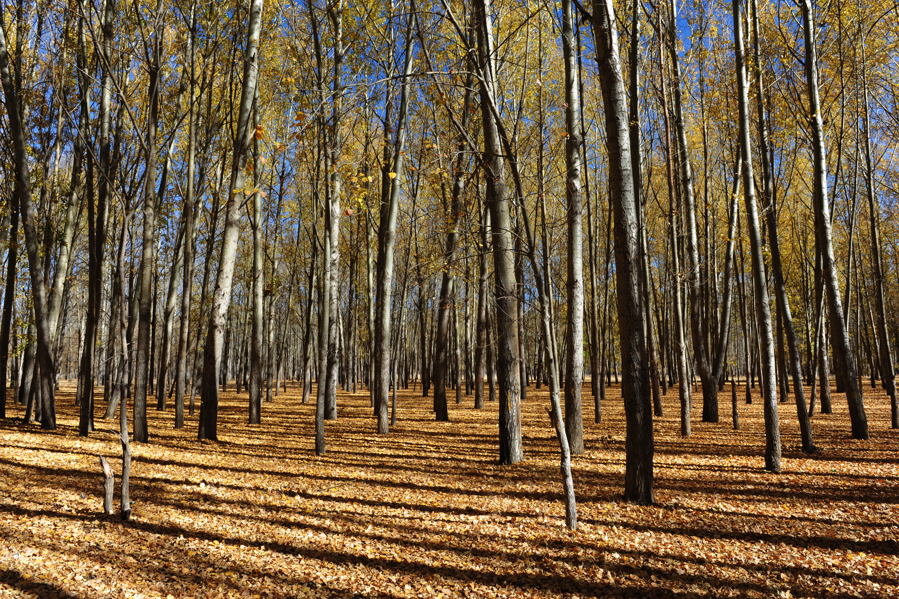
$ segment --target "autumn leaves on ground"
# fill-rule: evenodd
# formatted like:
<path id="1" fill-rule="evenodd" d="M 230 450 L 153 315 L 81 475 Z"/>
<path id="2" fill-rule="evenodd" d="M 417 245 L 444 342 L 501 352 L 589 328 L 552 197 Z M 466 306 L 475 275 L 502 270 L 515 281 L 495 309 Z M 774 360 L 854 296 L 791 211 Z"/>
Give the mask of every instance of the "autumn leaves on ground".
<path id="1" fill-rule="evenodd" d="M 0 430 L 0 596 L 80 597 L 253 596 L 275 597 L 588 596 L 894 596 L 899 595 L 899 435 L 888 427 L 889 405 L 882 393 L 867 392 L 871 441 L 850 440 L 845 402 L 836 400 L 835 413 L 813 418 L 819 455 L 801 455 L 793 405 L 781 404 L 785 450 L 784 473 L 763 472 L 761 402 L 739 405 L 742 429 L 696 422 L 691 438 L 680 439 L 675 390 L 667 395 L 664 416 L 656 421 L 656 506 L 636 507 L 621 502 L 624 426 L 620 399 L 612 389 L 600 424 L 588 427 L 588 451 L 574 461 L 581 524 L 574 534 L 565 529 L 556 443 L 546 413 L 547 395 L 531 389 L 524 404 L 525 462 L 511 467 L 496 464 L 496 403 L 478 411 L 466 404 L 451 406 L 451 423 L 433 422 L 429 400 L 412 391 L 399 394 L 398 426 L 387 436 L 376 436 L 367 393 L 339 394 L 340 419 L 328 422 L 328 454 L 317 459 L 313 453 L 313 404 L 300 405 L 295 387 L 264 406 L 262 425 L 246 426 L 246 395 L 225 394 L 219 443 L 197 443 L 194 419 L 181 432 L 172 429 L 172 413 L 151 412 L 151 444 L 135 444 L 132 478 L 133 522 L 125 523 L 102 516 L 99 456 L 118 457 L 115 422 L 98 420 L 99 431 L 89 439 L 79 438 L 71 387 L 64 385 L 60 397 L 60 428 L 52 433 L 4 421 Z"/>

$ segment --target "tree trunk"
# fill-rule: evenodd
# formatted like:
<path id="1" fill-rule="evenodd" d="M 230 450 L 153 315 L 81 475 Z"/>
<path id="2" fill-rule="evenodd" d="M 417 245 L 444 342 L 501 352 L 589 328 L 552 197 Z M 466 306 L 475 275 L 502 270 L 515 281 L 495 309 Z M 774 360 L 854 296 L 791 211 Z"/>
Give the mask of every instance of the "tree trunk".
<path id="1" fill-rule="evenodd" d="M 749 235 L 756 310 L 758 321 L 762 370 L 762 389 L 766 438 L 765 469 L 774 472 L 780 472 L 781 450 L 776 381 L 773 332 L 759 221 L 755 193 L 749 125 L 748 86 L 744 58 L 743 29 L 741 18 L 743 0 L 733 0 L 732 6 L 739 114 L 740 152 L 743 164 L 742 173 Z"/>
<path id="2" fill-rule="evenodd" d="M 827 191 L 827 176 L 826 153 L 818 85 L 817 54 L 815 46 L 815 27 L 810 0 L 799 0 L 803 25 L 805 74 L 808 89 L 814 175 L 813 193 L 816 241 L 822 261 L 822 272 L 828 300 L 835 362 L 842 373 L 840 377 L 845 387 L 851 423 L 852 437 L 858 439 L 868 439 L 868 426 L 854 352 L 851 346 L 843 312 L 832 242 L 831 223 L 831 209 Z"/>
<path id="3" fill-rule="evenodd" d="M 263 219 L 262 194 L 255 188 L 249 201 L 250 209 L 250 223 L 252 234 L 252 256 L 251 315 L 249 359 L 249 391 L 248 424 L 259 424 L 261 420 L 261 413 L 263 378 L 264 292 Z M 258 171 L 254 168 L 253 173 Z"/>
<path id="4" fill-rule="evenodd" d="M 157 410 L 166 410 L 169 389 L 168 382 L 170 351 L 174 325 L 173 318 L 176 305 L 179 271 L 182 271 L 183 250 L 184 236 L 186 229 L 186 222 L 182 213 L 182 222 L 179 227 L 176 243 L 173 249 L 173 264 L 169 277 L 163 313 L 162 334 L 159 344 L 157 377 L 156 385 Z"/>
<path id="5" fill-rule="evenodd" d="M 671 128 L 668 110 L 667 83 L 664 71 L 665 59 L 660 46 L 659 59 L 663 69 L 660 86 L 661 104 L 664 126 L 664 139 L 666 151 L 666 177 L 669 200 L 669 222 L 670 268 L 674 322 L 674 343 L 680 413 L 680 435 L 687 438 L 691 433 L 692 387 L 688 369 L 688 360 L 686 338 L 686 328 L 681 283 L 683 277 L 680 262 L 680 248 L 678 242 L 678 232 L 680 228 L 678 204 L 674 170 L 676 161 L 671 138 Z"/>
<path id="6" fill-rule="evenodd" d="M 695 369 L 701 380 L 703 393 L 703 422 L 719 422 L 717 396 L 718 382 L 711 367 L 708 344 L 709 320 L 704 316 L 702 279 L 700 269 L 693 174 L 689 154 L 682 104 L 681 81 L 681 73 L 676 47 L 677 17 L 677 7 L 676 0 L 671 0 L 668 27 L 668 51 L 673 73 L 673 82 L 672 86 L 674 125 L 678 156 L 679 178 L 683 213 L 685 217 L 687 266 L 686 285 L 688 301 L 690 308 L 690 329 L 692 336 L 693 353 Z"/>
<path id="7" fill-rule="evenodd" d="M 5 280 L 4 298 L 2 312 L 2 322 L 0 322 L 0 418 L 6 418 L 7 385 L 9 380 L 8 363 L 13 310 L 15 299 L 16 276 L 17 272 L 19 211 L 12 198 L 10 202 L 10 219 L 7 258 L 7 270 Z"/>
<path id="8" fill-rule="evenodd" d="M 80 406 L 79 435 L 86 436 L 93 428 L 94 384 L 94 361 L 102 297 L 103 276 L 105 271 L 104 256 L 111 162 L 110 124 L 111 120 L 110 109 L 112 91 L 111 72 L 105 67 L 102 72 L 101 93 L 99 108 L 99 158 L 100 174 L 97 187 L 97 199 L 95 207 L 92 193 L 88 191 L 88 285 L 87 314 L 85 320 L 84 343 L 80 366 L 78 396 Z M 108 67 L 113 37 L 113 20 L 115 13 L 116 0 L 106 0 L 102 25 L 102 40 L 99 49 L 104 58 L 104 64 Z M 85 72 L 82 83 L 82 118 L 86 130 L 88 122 L 87 104 L 88 96 L 88 80 Z M 93 156 L 88 152 L 88 186 L 93 187 L 91 179 Z M 81 25 L 82 52 L 87 54 L 83 15 Z M 86 55 L 82 60 L 86 62 Z"/>
<path id="9" fill-rule="evenodd" d="M 584 288 L 581 171 L 581 146 L 583 142 L 583 134 L 580 124 L 581 102 L 576 43 L 573 32 L 574 15 L 570 0 L 562 0 L 562 29 L 561 33 L 565 74 L 565 118 L 567 135 L 565 146 L 567 222 L 568 245 L 567 256 L 567 315 L 564 392 L 565 402 L 565 425 L 567 440 L 571 453 L 579 454 L 584 451 L 582 404 L 582 389 L 584 362 Z"/>
<path id="10" fill-rule="evenodd" d="M 32 301 L 37 333 L 36 358 L 40 374 L 38 382 L 42 404 L 41 415 L 41 427 L 45 429 L 56 429 L 56 419 L 54 393 L 55 363 L 52 352 L 53 335 L 49 320 L 48 295 L 38 240 L 37 225 L 38 215 L 32 200 L 31 178 L 27 154 L 28 140 L 18 88 L 13 79 L 5 32 L 0 26 L 0 82 L 3 88 L 8 120 L 8 134 L 12 141 L 12 154 L 15 178 L 13 192 L 20 214 L 23 227 L 30 272 Z M 21 52 L 15 59 L 21 61 Z"/>
<path id="11" fill-rule="evenodd" d="M 489 224 L 489 212 L 486 208 L 480 211 L 483 215 L 480 220 L 480 232 L 478 293 L 477 304 L 476 331 L 475 370 L 474 408 L 479 409 L 483 407 L 484 383 L 487 375 L 488 341 L 488 255 L 490 251 L 488 234 Z"/>
<path id="12" fill-rule="evenodd" d="M 149 442 L 146 412 L 147 395 L 150 385 L 150 349 L 152 333 L 152 312 L 154 301 L 153 285 L 156 265 L 157 213 L 159 199 L 156 193 L 156 137 L 159 115 L 159 93 L 163 28 L 162 4 L 161 0 L 157 4 L 154 18 L 157 24 L 154 28 L 148 76 L 148 113 L 144 147 L 146 158 L 143 197 L 143 229 L 137 293 L 138 301 L 138 324 L 136 350 L 134 360 L 135 376 L 134 399 L 134 440 L 138 442 Z"/>
<path id="13" fill-rule="evenodd" d="M 640 287 L 639 264 L 639 235 L 636 218 L 636 200 L 632 170 L 625 87 L 621 68 L 614 8 L 612 0 L 593 0 L 593 22 L 596 53 L 603 99 L 609 159 L 609 189 L 614 218 L 616 273 L 619 331 L 623 377 L 621 387 L 626 419 L 626 448 L 625 500 L 640 504 L 651 504 L 653 500 L 653 449 L 652 411 L 647 374 L 644 317 Z"/>
<path id="14" fill-rule="evenodd" d="M 197 33 L 196 12 L 196 2 L 192 1 L 190 13 L 189 62 L 189 77 L 187 166 L 183 212 L 185 222 L 183 260 L 182 291 L 175 371 L 175 428 L 181 428 L 184 424 L 184 397 L 188 382 L 187 360 L 189 341 L 190 321 L 190 303 L 193 287 L 194 258 L 196 218 L 195 182 L 196 170 L 196 131 L 194 106 L 196 81 L 196 37 Z"/>
<path id="15" fill-rule="evenodd" d="M 478 64 L 484 139 L 483 165 L 485 170 L 487 207 L 490 211 L 494 261 L 494 285 L 497 327 L 496 336 L 496 368 L 499 387 L 499 458 L 501 464 L 514 464 L 524 459 L 521 432 L 519 350 L 517 311 L 517 291 L 509 200 L 509 191 L 505 181 L 503 154 L 498 128 L 491 106 L 495 103 L 496 91 L 495 42 L 492 24 L 491 0 L 478 0 L 475 4 L 478 33 Z"/>
<path id="16" fill-rule="evenodd" d="M 388 395 L 390 386 L 391 326 L 392 289 L 394 274 L 394 251 L 400 188 L 403 175 L 403 160 L 406 136 L 406 120 L 410 79 L 413 60 L 412 51 L 412 15 L 407 17 L 405 38 L 404 65 L 396 127 L 396 136 L 391 145 L 389 155 L 382 170 L 382 187 L 379 228 L 375 303 L 374 384 L 372 389 L 377 420 L 377 432 L 383 434 L 389 433 Z M 388 120 L 384 127 L 392 127 Z M 389 154 L 386 146 L 384 154 Z"/>
<path id="17" fill-rule="evenodd" d="M 751 1 L 752 16 L 754 67 L 755 78 L 759 96 L 757 100 L 757 119 L 759 134 L 759 152 L 762 169 L 763 193 L 768 229 L 769 247 L 771 256 L 770 261 L 774 280 L 776 304 L 789 349 L 789 372 L 792 377 L 803 452 L 812 453 L 816 449 L 813 443 L 811 425 L 803 391 L 800 359 L 798 345 L 785 283 L 781 257 L 778 231 L 777 204 L 773 187 L 768 140 L 769 136 L 764 107 L 768 100 L 762 77 L 760 58 L 757 6 L 756 0 Z"/>
<path id="18" fill-rule="evenodd" d="M 435 350 L 433 362 L 433 384 L 434 388 L 433 403 L 436 421 L 449 421 L 446 391 L 446 384 L 449 359 L 450 313 L 455 301 L 454 280 L 449 270 L 455 258 L 458 233 L 459 220 L 462 215 L 462 193 L 464 188 L 463 175 L 463 160 L 465 156 L 466 144 L 465 131 L 468 123 L 470 111 L 470 89 L 472 85 L 472 77 L 467 75 L 460 126 L 462 130 L 457 141 L 456 156 L 452 164 L 452 182 L 450 204 L 446 208 L 448 225 L 444 253 L 444 267 L 441 280 L 437 320 Z"/>
<path id="19" fill-rule="evenodd" d="M 324 374 L 325 384 L 323 399 L 325 420 L 337 419 L 336 396 L 339 352 L 338 341 L 340 323 L 338 311 L 339 295 L 338 291 L 339 279 L 339 230 L 342 181 L 339 167 L 343 140 L 341 116 L 343 90 L 342 73 L 345 48 L 343 34 L 344 0 L 337 0 L 328 5 L 328 14 L 334 28 L 332 96 L 330 126 L 328 141 L 329 163 L 331 167 L 327 189 L 328 193 L 328 218 L 326 224 L 330 241 L 329 252 L 326 257 L 330 262 L 326 284 L 328 288 L 327 300 L 330 304 L 326 329 L 327 335 L 327 367 Z"/>
<path id="20" fill-rule="evenodd" d="M 244 61 L 243 87 L 240 100 L 230 179 L 225 208 L 225 224 L 213 303 L 209 318 L 204 351 L 201 396 L 201 411 L 198 435 L 200 439 L 217 440 L 218 400 L 218 379 L 221 362 L 224 331 L 230 300 L 239 231 L 239 210 L 245 187 L 244 162 L 251 138 L 250 119 L 258 72 L 258 51 L 263 0 L 250 0 L 250 5 Z"/>
<path id="21" fill-rule="evenodd" d="M 869 127 L 869 104 L 866 66 L 865 41 L 864 36 L 859 44 L 862 54 L 861 76 L 862 80 L 862 124 L 864 140 L 865 172 L 865 183 L 869 212 L 872 273 L 873 277 L 876 315 L 876 330 L 879 341 L 879 365 L 882 386 L 891 400 L 891 429 L 899 428 L 899 406 L 896 393 L 894 364 L 891 349 L 891 343 L 887 321 L 883 267 L 881 255 L 880 229 L 879 224 L 880 216 L 880 204 L 875 197 L 874 184 L 874 170 L 871 149 L 871 137 Z"/>

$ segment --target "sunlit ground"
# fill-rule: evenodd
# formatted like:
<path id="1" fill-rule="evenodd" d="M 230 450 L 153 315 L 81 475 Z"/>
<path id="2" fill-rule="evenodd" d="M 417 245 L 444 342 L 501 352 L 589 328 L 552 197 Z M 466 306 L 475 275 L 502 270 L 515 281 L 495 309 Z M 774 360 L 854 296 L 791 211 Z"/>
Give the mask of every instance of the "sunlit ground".
<path id="1" fill-rule="evenodd" d="M 872 440 L 852 441 L 844 396 L 834 394 L 834 415 L 815 414 L 813 424 L 820 455 L 801 455 L 794 404 L 780 404 L 784 446 L 784 473 L 763 472 L 761 401 L 739 405 L 742 430 L 730 428 L 730 389 L 721 394 L 721 424 L 701 424 L 697 397 L 692 438 L 680 439 L 676 389 L 665 397 L 665 416 L 656 422 L 656 501 L 654 507 L 635 507 L 618 501 L 623 485 L 623 409 L 616 389 L 610 392 L 600 424 L 593 424 L 592 400 L 585 385 L 588 451 L 573 463 L 581 527 L 573 534 L 564 527 L 556 442 L 546 413 L 547 395 L 531 389 L 524 404 L 525 462 L 515 466 L 497 466 L 497 405 L 474 411 L 471 397 L 451 408 L 451 423 L 433 422 L 429 399 L 412 390 L 399 394 L 399 422 L 389 436 L 376 436 L 367 393 L 339 394 L 340 419 L 327 423 L 328 455 L 313 455 L 313 405 L 300 405 L 296 386 L 263 407 L 263 424 L 246 425 L 246 395 L 224 394 L 219 443 L 197 442 L 195 416 L 182 431 L 173 430 L 174 413 L 150 409 L 151 444 L 135 444 L 132 480 L 133 522 L 102 516 L 99 455 L 118 458 L 117 421 L 97 420 L 99 431 L 86 440 L 78 438 L 72 384 L 64 384 L 59 397 L 59 430 L 47 432 L 9 420 L 0 423 L 0 596 L 82 597 L 235 596 L 298 597 L 565 596 L 899 596 L 899 432 L 889 430 L 889 406 L 884 393 L 865 388 Z M 11 404 L 12 416 L 21 417 L 22 408 Z"/>

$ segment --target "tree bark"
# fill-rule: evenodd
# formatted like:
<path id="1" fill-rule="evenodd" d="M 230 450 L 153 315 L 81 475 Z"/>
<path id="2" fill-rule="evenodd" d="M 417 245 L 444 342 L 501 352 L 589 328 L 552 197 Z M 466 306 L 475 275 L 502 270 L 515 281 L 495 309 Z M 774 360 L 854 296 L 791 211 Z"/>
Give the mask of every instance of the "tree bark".
<path id="1" fill-rule="evenodd" d="M 264 282 L 263 213 L 262 194 L 255 187 L 250 200 L 250 225 L 252 233 L 252 254 L 251 315 L 249 361 L 249 386 L 248 424 L 259 424 L 261 420 L 261 411 L 263 387 L 263 378 L 264 292 Z M 254 164 L 259 161 L 254 158 Z M 254 166 L 254 176 L 257 171 Z"/>
<path id="2" fill-rule="evenodd" d="M 562 0 L 562 45 L 565 70 L 565 119 L 567 136 L 565 146 L 567 222 L 568 247 L 567 252 L 567 317 L 564 390 L 565 406 L 565 428 L 571 453 L 580 455 L 584 450 L 584 438 L 582 408 L 582 388 L 584 364 L 584 291 L 581 170 L 583 166 L 581 160 L 581 147 L 583 143 L 583 133 L 580 122 L 581 104 L 577 50 L 573 29 L 574 18 L 571 0 Z"/>
<path id="3" fill-rule="evenodd" d="M 464 98 L 462 107 L 461 130 L 456 146 L 456 156 L 452 163 L 452 182 L 450 203 L 446 210 L 448 224 L 444 253 L 444 267 L 441 279 L 436 331 L 435 350 L 433 362 L 433 402 L 436 420 L 441 421 L 449 421 L 446 390 L 449 364 L 450 317 L 455 300 L 455 282 L 449 270 L 455 258 L 458 234 L 459 220 L 462 215 L 462 207 L 461 196 L 464 188 L 463 175 L 463 162 L 466 146 L 466 138 L 464 132 L 468 123 L 470 111 L 470 89 L 472 85 L 470 74 L 466 79 Z"/>
<path id="4" fill-rule="evenodd" d="M 8 367 L 10 340 L 12 325 L 13 306 L 15 301 L 15 292 L 18 256 L 18 244 L 19 210 L 12 197 L 9 208 L 10 216 L 7 257 L 7 266 L 2 313 L 2 322 L 0 322 L 0 418 L 6 418 L 7 387 L 9 379 Z"/>
<path id="5" fill-rule="evenodd" d="M 49 322 L 48 291 L 43 269 L 39 245 L 37 227 L 38 216 L 32 198 L 31 178 L 27 155 L 28 137 L 24 122 L 18 87 L 13 78 L 2 14 L 0 14 L 0 82 L 3 88 L 8 120 L 8 134 L 11 138 L 15 181 L 13 185 L 13 191 L 23 227 L 30 272 L 32 301 L 37 334 L 36 359 L 40 374 L 38 382 L 41 400 L 41 428 L 46 429 L 56 429 L 55 401 L 54 397 L 55 361 L 53 355 L 53 333 Z M 20 54 L 15 60 L 21 60 Z"/>
<path id="6" fill-rule="evenodd" d="M 499 458 L 501 464 L 515 464 L 524 458 L 521 435 L 519 351 L 515 270 L 508 189 L 505 180 L 502 148 L 497 125 L 491 108 L 496 96 L 495 40 L 491 21 L 492 9 L 490 0 L 478 0 L 475 4 L 478 33 L 478 59 L 479 63 L 481 108 L 483 120 L 484 146 L 483 156 L 486 184 L 486 202 L 490 211 L 494 261 L 494 283 L 497 327 L 496 338 L 496 368 L 499 387 Z"/>
<path id="7" fill-rule="evenodd" d="M 781 468 L 781 448 L 777 396 L 773 332 L 758 213 L 756 202 L 749 126 L 748 85 L 744 58 L 743 29 L 741 18 L 743 0 L 732 0 L 737 87 L 739 110 L 740 152 L 742 163 L 743 187 L 747 216 L 747 226 L 749 233 L 756 313 L 758 320 L 762 369 L 762 389 L 766 438 L 765 459 L 765 469 L 778 473 Z"/>
<path id="8" fill-rule="evenodd" d="M 860 44 L 862 55 L 861 73 L 862 93 L 862 123 L 864 143 L 865 171 L 865 187 L 869 212 L 871 259 L 876 315 L 876 329 L 878 340 L 878 352 L 881 383 L 891 402 L 891 429 L 899 428 L 899 410 L 895 382 L 895 374 L 886 309 L 883 263 L 881 255 L 880 226 L 880 204 L 875 197 L 874 184 L 874 171 L 871 148 L 871 137 L 869 127 L 869 103 L 866 64 L 865 37 L 862 37 Z"/>
<path id="9" fill-rule="evenodd" d="M 762 169 L 763 195 L 768 228 L 769 247 L 771 256 L 770 261 L 774 280 L 776 304 L 789 349 L 788 368 L 793 381 L 794 392 L 803 452 L 810 453 L 816 451 L 813 441 L 811 425 L 806 404 L 802 382 L 801 363 L 796 335 L 786 288 L 781 258 L 776 197 L 772 179 L 768 142 L 769 136 L 764 106 L 767 102 L 767 94 L 761 71 L 757 6 L 756 0 L 751 0 L 753 39 L 754 67 L 756 86 L 758 90 L 757 109 L 757 119 L 759 135 L 759 153 Z"/>
<path id="10" fill-rule="evenodd" d="M 661 104 L 664 126 L 664 138 L 666 153 L 666 177 L 669 200 L 669 232 L 671 284 L 674 319 L 674 346 L 680 410 L 680 435 L 687 438 L 691 433 L 692 389 L 691 379 L 688 372 L 685 316 L 681 282 L 683 277 L 680 262 L 681 251 L 678 242 L 678 233 L 680 229 L 679 214 L 674 170 L 676 161 L 671 138 L 671 128 L 668 107 L 667 87 L 664 64 L 665 60 L 660 46 L 659 60 L 662 67 L 662 74 L 660 88 Z"/>
<path id="11" fill-rule="evenodd" d="M 204 351 L 201 393 L 201 412 L 198 433 L 199 439 L 217 440 L 218 408 L 218 379 L 221 362 L 224 331 L 230 301 L 239 231 L 240 200 L 244 195 L 245 180 L 244 171 L 244 162 L 253 132 L 250 128 L 250 120 L 258 73 L 258 52 L 263 0 L 250 0 L 246 47 L 244 55 L 244 73 L 230 177 L 225 208 L 225 223 L 217 279 L 208 324 Z"/>
<path id="12" fill-rule="evenodd" d="M 709 319 L 704 316 L 702 279 L 700 265 L 693 176 L 684 121 L 681 87 L 681 72 L 676 48 L 677 14 L 677 0 L 671 0 L 668 27 L 668 52 L 673 72 L 672 94 L 675 136 L 677 141 L 679 186 L 682 196 L 682 208 L 686 221 L 686 246 L 687 268 L 686 285 L 690 314 L 690 321 L 695 369 L 702 382 L 703 400 L 703 422 L 719 422 L 717 397 L 718 381 L 713 371 L 708 347 L 709 331 Z"/>
<path id="13" fill-rule="evenodd" d="M 617 28 L 612 0 L 593 0 L 593 24 L 600 83 L 603 99 L 609 159 L 609 189 L 614 218 L 616 273 L 619 332 L 623 375 L 621 387 L 626 419 L 626 443 L 625 500 L 644 505 L 653 503 L 653 450 L 652 409 L 649 392 L 644 331 L 644 314 L 640 289 L 639 262 L 639 241 L 636 217 L 636 199 L 633 181 L 626 95 L 620 60 Z"/>
<path id="14" fill-rule="evenodd" d="M 196 11 L 196 1 L 192 1 L 190 12 L 189 63 L 189 93 L 187 119 L 188 123 L 187 168 L 183 209 L 185 223 L 184 236 L 182 291 L 175 371 L 175 428 L 181 428 L 184 424 L 184 398 L 188 382 L 187 361 L 190 325 L 190 302 L 193 286 L 196 216 L 195 184 L 196 170 L 196 126 L 194 109 L 196 80 L 196 40 L 197 34 Z"/>
<path id="15" fill-rule="evenodd" d="M 812 139 L 812 150 L 814 171 L 813 195 L 816 242 L 822 261 L 822 272 L 828 300 L 835 362 L 842 373 L 840 378 L 844 384 L 849 410 L 853 439 L 868 439 L 868 427 L 854 351 L 851 345 L 843 311 L 832 242 L 831 223 L 831 209 L 827 189 L 827 166 L 818 82 L 817 56 L 814 19 L 810 0 L 799 0 L 804 36 L 804 57 Z"/>
<path id="16" fill-rule="evenodd" d="M 476 326 L 474 408 L 479 409 L 483 407 L 485 378 L 487 377 L 488 337 L 488 256 L 490 251 L 489 242 L 489 211 L 485 208 L 479 211 L 483 214 L 480 219 L 479 234 L 480 243 L 479 252 L 479 270 Z"/>
<path id="17" fill-rule="evenodd" d="M 394 274 L 394 252 L 400 189 L 403 173 L 403 157 L 405 148 L 409 85 L 413 60 L 412 51 L 412 14 L 407 17 L 407 24 L 405 36 L 404 65 L 396 127 L 395 138 L 390 145 L 389 161 L 385 161 L 382 173 L 382 188 L 378 237 L 378 247 L 375 303 L 374 384 L 372 389 L 377 420 L 377 432 L 383 434 L 389 433 L 388 397 L 390 384 L 391 324 L 392 290 Z M 388 122 L 385 127 L 391 128 L 393 124 Z"/>
<path id="18" fill-rule="evenodd" d="M 88 295 L 83 348 L 79 376 L 78 400 L 80 405 L 79 434 L 86 437 L 93 428 L 94 385 L 94 361 L 102 297 L 103 276 L 106 269 L 104 261 L 109 190 L 111 175 L 110 109 L 112 88 L 109 57 L 113 38 L 113 20 L 115 13 L 116 0 L 106 0 L 102 25 L 102 35 L 98 50 L 103 59 L 99 108 L 99 165 L 100 169 L 95 206 L 92 193 L 88 192 Z M 82 85 L 82 118 L 87 126 L 87 77 L 84 73 Z M 92 187 L 91 177 L 93 157 L 88 153 L 88 184 Z M 87 54 L 86 42 L 83 29 L 84 23 L 82 15 L 81 28 L 82 52 Z M 82 60 L 86 63 L 86 55 Z"/>
<path id="19" fill-rule="evenodd" d="M 152 333 L 152 312 L 154 301 L 153 285 L 156 266 L 157 216 L 159 198 L 156 193 L 156 137 L 159 115 L 159 93 L 163 28 L 162 1 L 158 0 L 154 14 L 155 21 L 152 42 L 148 44 L 152 48 L 148 57 L 148 113 L 144 147 L 146 158 L 143 198 L 143 227 L 141 253 L 138 280 L 138 324 L 136 350 L 134 360 L 135 369 L 134 398 L 133 406 L 134 440 L 138 442 L 149 442 L 146 410 L 147 396 L 150 385 L 150 348 Z"/>

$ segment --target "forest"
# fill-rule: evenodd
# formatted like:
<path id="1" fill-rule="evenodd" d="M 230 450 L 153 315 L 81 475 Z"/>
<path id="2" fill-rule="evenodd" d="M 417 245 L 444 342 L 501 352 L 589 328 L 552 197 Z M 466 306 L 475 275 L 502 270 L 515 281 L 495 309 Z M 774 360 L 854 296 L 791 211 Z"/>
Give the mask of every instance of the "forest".
<path id="1" fill-rule="evenodd" d="M 0 597 L 894 597 L 899 595 L 899 421 L 895 355 L 899 339 L 899 4 L 889 0 L 28 0 L 0 0 Z"/>

